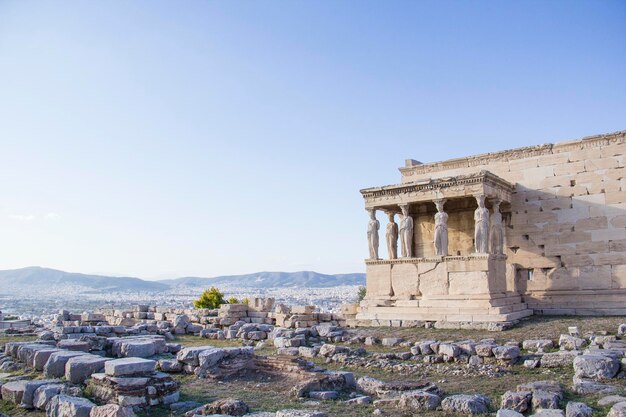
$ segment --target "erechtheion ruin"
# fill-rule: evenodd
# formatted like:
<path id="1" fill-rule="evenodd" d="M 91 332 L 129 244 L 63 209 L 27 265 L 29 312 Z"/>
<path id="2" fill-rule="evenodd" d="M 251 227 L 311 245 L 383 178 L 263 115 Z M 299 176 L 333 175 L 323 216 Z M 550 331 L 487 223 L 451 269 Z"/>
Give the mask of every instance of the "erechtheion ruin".
<path id="1" fill-rule="evenodd" d="M 370 218 L 368 226 L 367 293 L 356 319 L 400 322 L 425 321 L 480 323 L 513 321 L 534 314 L 626 314 L 626 131 L 567 142 L 529 147 L 433 163 L 422 163 L 409 159 L 401 169 L 401 184 L 361 189 Z M 386 235 L 380 241 L 386 244 L 386 260 L 379 256 L 379 230 Z M 389 224 L 380 227 L 375 212 L 386 212 Z"/>

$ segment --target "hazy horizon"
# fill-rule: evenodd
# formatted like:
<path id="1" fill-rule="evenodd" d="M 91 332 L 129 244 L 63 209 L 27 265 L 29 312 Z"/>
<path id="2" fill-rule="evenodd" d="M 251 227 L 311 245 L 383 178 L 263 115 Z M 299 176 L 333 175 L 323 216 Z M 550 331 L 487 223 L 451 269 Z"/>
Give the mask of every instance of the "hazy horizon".
<path id="1" fill-rule="evenodd" d="M 343 275 L 360 274 L 365 275 L 365 272 L 330 273 L 311 270 L 294 270 L 290 271 L 284 270 L 269 271 L 263 270 L 246 272 L 239 274 L 227 274 L 207 276 L 195 275 L 170 275 L 158 277 L 137 276 L 133 275 L 91 271 L 89 272 L 81 271 L 65 270 L 36 265 L 31 265 L 22 267 L 14 268 L 0 269 L 0 271 L 15 270 L 19 270 L 32 268 L 36 268 L 58 270 L 63 272 L 87 275 L 107 276 L 117 278 L 137 278 L 148 281 L 162 281 L 181 278 L 221 278 L 231 276 L 251 275 L 261 273 L 292 273 L 311 272 L 326 275 Z"/>
<path id="2" fill-rule="evenodd" d="M 110 1 L 104 2 L 0 1 L 0 150 L 2 197 L 0 204 L 0 270 L 39 265 L 60 270 L 159 279 L 175 276 L 221 276 L 263 271 L 315 271 L 328 274 L 364 272 L 367 218 L 359 189 L 400 182 L 399 168 L 407 158 L 427 162 L 584 137 L 626 129 L 626 24 L 626 3 L 618 1 L 542 2 L 363 2 L 222 2 Z"/>

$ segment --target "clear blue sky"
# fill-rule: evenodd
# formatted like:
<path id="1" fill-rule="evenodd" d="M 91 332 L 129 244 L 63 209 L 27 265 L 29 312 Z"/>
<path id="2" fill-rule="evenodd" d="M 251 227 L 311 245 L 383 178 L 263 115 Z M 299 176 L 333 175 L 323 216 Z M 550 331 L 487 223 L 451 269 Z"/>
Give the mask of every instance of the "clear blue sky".
<path id="1" fill-rule="evenodd" d="M 220 1 L 44 1 L 0 0 L 0 269 L 39 265 L 74 271 L 123 274 L 152 278 L 186 275 L 209 276 L 271 270 L 315 270 L 326 273 L 363 271 L 367 247 L 365 235 L 367 219 L 358 189 L 400 181 L 397 169 L 406 158 L 433 161 L 626 129 L 626 2 L 622 1 Z"/>

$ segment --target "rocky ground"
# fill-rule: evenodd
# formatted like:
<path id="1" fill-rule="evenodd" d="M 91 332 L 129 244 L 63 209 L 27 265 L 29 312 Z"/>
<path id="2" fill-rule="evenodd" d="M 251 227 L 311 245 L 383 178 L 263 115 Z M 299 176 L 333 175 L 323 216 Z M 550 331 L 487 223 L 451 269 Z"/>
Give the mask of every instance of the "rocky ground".
<path id="1" fill-rule="evenodd" d="M 622 364 L 625 348 L 622 337 L 624 317 L 604 318 L 534 317 L 505 332 L 460 330 L 377 328 L 342 329 L 331 327 L 323 329 L 273 329 L 262 341 L 254 340 L 258 328 L 232 333 L 230 339 L 214 338 L 204 331 L 203 336 L 179 335 L 168 344 L 181 344 L 182 352 L 153 354 L 160 367 L 175 365 L 181 368 L 167 374 L 180 385 L 180 398 L 176 403 L 135 410 L 138 416 L 203 415 L 210 414 L 272 416 L 325 415 L 329 416 L 404 415 L 446 416 L 488 413 L 514 417 L 521 414 L 543 416 L 626 416 L 626 403 L 622 409 L 620 395 L 626 395 L 626 367 Z M 224 363 L 222 349 L 205 352 L 204 361 L 212 361 L 209 367 L 192 365 L 188 355 L 190 348 L 209 345 L 218 348 L 254 346 L 254 366 L 247 356 Z M 26 410 L 3 397 L 0 401 L 0 412 L 10 416 L 46 416 L 44 411 Z M 4 371 L 4 378 L 45 378 L 41 373 L 20 366 Z M 28 341 L 36 336 L 11 336 L 0 338 L 0 345 L 16 340 Z M 88 386 L 78 383 L 72 387 L 80 390 L 80 396 L 92 396 Z M 308 410 L 308 415 L 284 410 Z M 323 369 L 337 373 L 319 373 Z M 193 409 L 207 404 L 203 409 Z"/>

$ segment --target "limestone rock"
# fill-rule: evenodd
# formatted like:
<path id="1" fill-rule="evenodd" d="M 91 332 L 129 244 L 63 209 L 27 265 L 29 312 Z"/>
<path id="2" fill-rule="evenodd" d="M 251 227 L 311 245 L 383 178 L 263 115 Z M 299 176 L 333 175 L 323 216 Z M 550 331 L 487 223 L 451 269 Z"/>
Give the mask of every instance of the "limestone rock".
<path id="1" fill-rule="evenodd" d="M 106 362 L 104 367 L 106 375 L 113 376 L 123 376 L 149 374 L 155 371 L 156 361 L 142 358 L 123 358 L 121 359 L 111 360 Z"/>
<path id="2" fill-rule="evenodd" d="M 104 368 L 106 362 L 110 360 L 110 359 L 95 355 L 83 355 L 81 356 L 73 357 L 68 360 L 65 367 L 65 377 L 70 383 L 77 384 L 81 384 L 94 373 L 101 372 Z"/>
<path id="3" fill-rule="evenodd" d="M 337 391 L 310 391 L 308 394 L 310 399 L 311 398 L 317 400 L 333 400 L 337 399 L 339 395 Z"/>
<path id="4" fill-rule="evenodd" d="M 402 392 L 398 405 L 401 407 L 413 411 L 418 411 L 435 410 L 441 402 L 441 398 L 437 395 L 432 393 L 420 390 L 416 390 L 412 391 Z"/>
<path id="5" fill-rule="evenodd" d="M 310 347 L 301 346 L 298 348 L 299 356 L 300 356 L 308 358 L 312 358 L 316 356 L 318 351 L 316 348 Z"/>
<path id="6" fill-rule="evenodd" d="M 206 345 L 208 346 L 190 347 L 184 348 L 179 351 L 177 355 L 177 360 L 186 364 L 197 366 L 199 365 L 199 361 L 198 357 L 201 352 L 205 350 L 210 350 L 215 349 L 215 347 Z"/>
<path id="7" fill-rule="evenodd" d="M 62 384 L 46 384 L 38 387 L 35 391 L 33 395 L 33 399 L 32 404 L 34 408 L 41 410 L 45 410 L 48 403 L 53 397 L 61 393 L 64 387 Z"/>
<path id="8" fill-rule="evenodd" d="M 529 417 L 565 417 L 563 410 L 557 409 L 540 409 L 535 411 L 536 412 Z"/>
<path id="9" fill-rule="evenodd" d="M 481 395 L 452 395 L 454 396 L 447 397 L 442 401 L 441 405 L 444 411 L 463 414 L 481 414 L 488 413 L 488 410 L 490 402 L 489 398 Z"/>
<path id="10" fill-rule="evenodd" d="M 616 387 L 612 385 L 595 382 L 591 380 L 586 380 L 574 377 L 573 391 L 579 394 L 584 395 L 607 395 L 616 393 L 620 390 Z"/>
<path id="11" fill-rule="evenodd" d="M 51 354 L 43 368 L 44 376 L 48 378 L 59 378 L 65 376 L 65 367 L 70 358 L 87 354 L 83 352 L 78 352 L 62 350 Z"/>
<path id="12" fill-rule="evenodd" d="M 626 417 L 626 402 L 618 402 L 612 406 L 608 414 L 607 413 L 607 417 Z"/>
<path id="13" fill-rule="evenodd" d="M 614 357 L 606 355 L 583 355 L 575 358 L 573 362 L 576 377 L 581 378 L 589 378 L 597 381 L 601 381 L 613 378 L 617 373 L 619 371 L 620 365 L 619 361 Z"/>
<path id="14" fill-rule="evenodd" d="M 382 381 L 368 376 L 363 376 L 357 380 L 356 384 L 358 389 L 363 392 L 370 395 L 377 395 L 379 390 L 383 389 L 386 384 Z"/>
<path id="15" fill-rule="evenodd" d="M 619 402 L 626 402 L 626 397 L 619 395 L 610 395 L 602 398 L 597 401 L 598 405 L 603 407 L 605 406 L 612 405 Z"/>
<path id="16" fill-rule="evenodd" d="M 336 354 L 339 353 L 343 353 L 348 351 L 347 347 L 333 345 L 331 344 L 325 344 L 321 346 L 319 351 L 319 355 L 327 357 L 331 357 Z"/>
<path id="17" fill-rule="evenodd" d="M 581 353 L 577 351 L 562 351 L 558 352 L 544 353 L 540 361 L 541 367 L 552 368 L 556 368 L 570 366 L 572 365 L 574 360 Z"/>
<path id="18" fill-rule="evenodd" d="M 578 337 L 562 334 L 559 339 L 559 345 L 562 350 L 579 350 L 587 345 L 586 340 Z"/>
<path id="19" fill-rule="evenodd" d="M 553 341 L 549 339 L 534 339 L 528 340 L 523 341 L 522 345 L 522 349 L 533 352 L 539 351 L 537 352 L 542 352 L 546 350 L 546 349 L 550 349 L 554 347 Z"/>
<path id="20" fill-rule="evenodd" d="M 49 358 L 52 353 L 60 351 L 60 349 L 45 349 L 39 350 L 35 353 L 33 360 L 33 368 L 38 371 L 43 371 L 45 365 Z"/>
<path id="21" fill-rule="evenodd" d="M 520 351 L 519 347 L 515 346 L 499 346 L 492 349 L 493 353 L 496 359 L 507 361 L 514 361 L 520 356 Z"/>
<path id="22" fill-rule="evenodd" d="M 571 402 L 570 400 L 567 404 L 565 413 L 566 417 L 591 417 L 593 412 L 593 411 L 590 407 L 583 403 L 577 402 Z"/>
<path id="23" fill-rule="evenodd" d="M 133 411 L 131 407 L 122 407 L 118 405 L 114 404 L 108 404 L 106 405 L 93 407 L 90 412 L 89 417 L 137 417 Z"/>
<path id="24" fill-rule="evenodd" d="M 182 363 L 174 359 L 160 359 L 158 362 L 158 366 L 161 371 L 171 373 L 177 373 L 182 371 L 183 367 L 182 368 Z"/>
<path id="25" fill-rule="evenodd" d="M 561 394 L 556 392 L 547 391 L 541 390 L 537 390 L 532 393 L 532 408 L 535 410 L 540 409 L 559 409 L 559 402 L 561 398 Z"/>
<path id="26" fill-rule="evenodd" d="M 353 398 L 346 401 L 346 403 L 350 404 L 354 404 L 363 405 L 369 404 L 372 402 L 372 398 L 369 396 L 359 396 L 354 398 Z"/>
<path id="27" fill-rule="evenodd" d="M 24 393 L 27 385 L 29 381 L 11 381 L 3 384 L 0 390 L 1 394 L 1 398 L 5 401 L 15 404 L 20 404 L 23 398 Z"/>
<path id="28" fill-rule="evenodd" d="M 303 410 L 281 410 L 276 412 L 276 417 L 327 417 L 327 414 L 322 412 L 317 411 Z"/>
<path id="29" fill-rule="evenodd" d="M 49 402 L 46 408 L 46 417 L 89 417 L 91 409 L 96 405 L 84 398 L 67 396 L 61 394 L 53 397 Z"/>
<path id="30" fill-rule="evenodd" d="M 384 338 L 381 340 L 381 344 L 384 346 L 392 347 L 397 345 L 401 343 L 404 340 L 401 338 L 396 338 L 392 337 L 390 338 Z"/>
<path id="31" fill-rule="evenodd" d="M 124 342 L 120 343 L 119 356 L 124 357 L 131 357 L 148 358 L 153 356 L 158 353 L 158 345 L 156 341 L 152 340 L 137 340 L 133 341 Z"/>
<path id="32" fill-rule="evenodd" d="M 67 350 L 72 351 L 78 351 L 88 353 L 90 349 L 90 345 L 88 341 L 77 340 L 73 339 L 65 339 L 60 341 L 57 345 L 58 348 Z"/>
<path id="33" fill-rule="evenodd" d="M 501 409 L 497 411 L 496 416 L 497 417 L 523 417 L 524 415 L 516 411 L 509 409 Z"/>
<path id="34" fill-rule="evenodd" d="M 451 344 L 443 344 L 443 343 L 439 345 L 439 354 L 451 359 L 451 358 L 455 358 L 459 356 L 460 354 L 460 349 L 457 345 Z"/>
<path id="35" fill-rule="evenodd" d="M 56 380 L 51 381 L 49 380 L 33 380 L 26 383 L 21 403 L 22 408 L 30 409 L 34 408 L 34 397 L 36 390 L 42 386 L 53 384 L 59 382 Z"/>
<path id="36" fill-rule="evenodd" d="M 200 367 L 204 369 L 208 369 L 216 366 L 225 355 L 225 350 L 218 348 L 208 349 L 204 350 L 198 354 L 198 362 Z"/>
<path id="37" fill-rule="evenodd" d="M 502 395 L 501 404 L 501 409 L 510 409 L 518 412 L 523 413 L 529 410 L 532 396 L 532 393 L 529 391 L 507 391 Z"/>

